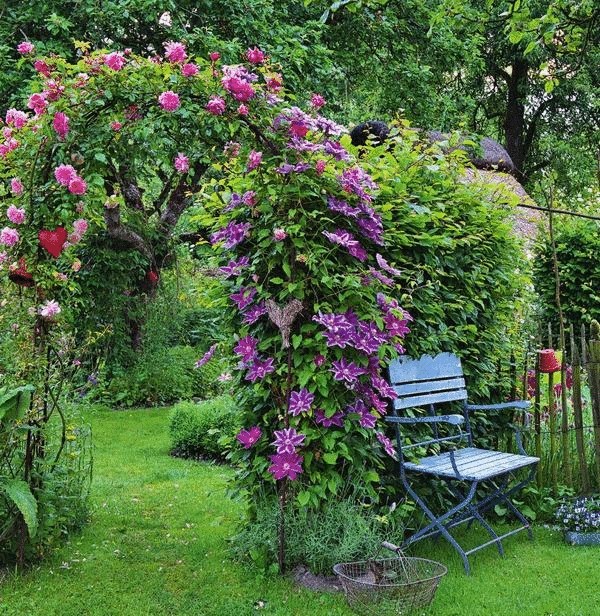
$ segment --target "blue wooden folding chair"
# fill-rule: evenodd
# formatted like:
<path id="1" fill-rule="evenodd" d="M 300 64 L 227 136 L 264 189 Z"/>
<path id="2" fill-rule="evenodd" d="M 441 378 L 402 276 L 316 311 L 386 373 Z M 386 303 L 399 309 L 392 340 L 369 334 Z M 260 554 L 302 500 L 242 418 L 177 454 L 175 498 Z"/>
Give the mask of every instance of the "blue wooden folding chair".
<path id="1" fill-rule="evenodd" d="M 522 412 L 527 426 L 528 401 L 518 401 L 489 405 L 473 405 L 467 403 L 467 392 L 460 359 L 451 353 L 443 353 L 434 357 L 424 356 L 415 360 L 404 356 L 389 366 L 389 380 L 398 396 L 394 401 L 392 414 L 385 419 L 396 426 L 400 478 L 407 492 L 430 520 L 429 524 L 404 540 L 399 549 L 403 549 L 427 537 L 444 536 L 458 552 L 464 564 L 466 572 L 470 574 L 469 555 L 487 546 L 496 545 L 500 555 L 504 554 L 502 540 L 526 529 L 531 540 L 532 532 L 528 521 L 511 500 L 511 496 L 520 490 L 533 479 L 540 458 L 528 456 L 523 447 L 520 428 L 516 428 L 516 441 L 519 454 L 501 452 L 474 447 L 469 413 L 473 411 L 498 411 L 509 410 Z M 436 515 L 419 494 L 412 481 L 416 475 L 428 475 L 444 481 L 457 503 L 442 514 Z M 461 523 L 478 521 L 490 536 L 490 540 L 465 551 L 449 531 Z M 522 524 L 518 527 L 499 536 L 483 515 L 498 504 L 504 504 Z M 459 403 L 462 414 L 437 415 L 436 406 L 445 403 Z M 426 408 L 427 415 L 419 414 L 418 408 Z M 447 424 L 447 430 L 440 433 L 441 424 Z M 416 425 L 419 429 L 416 442 L 414 431 Z M 430 429 L 424 437 L 423 430 L 427 425 Z"/>

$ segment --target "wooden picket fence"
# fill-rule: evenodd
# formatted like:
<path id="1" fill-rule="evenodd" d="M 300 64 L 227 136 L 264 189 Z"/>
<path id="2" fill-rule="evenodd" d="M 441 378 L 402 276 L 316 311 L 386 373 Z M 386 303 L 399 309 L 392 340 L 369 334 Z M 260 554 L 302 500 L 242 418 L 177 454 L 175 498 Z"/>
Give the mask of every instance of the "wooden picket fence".
<path id="1" fill-rule="evenodd" d="M 557 337 L 548 324 L 546 345 L 539 335 L 535 347 L 527 349 L 519 363 L 512 357 L 508 369 L 512 386 L 511 399 L 522 398 L 531 400 L 532 404 L 528 434 L 528 451 L 542 459 L 538 468 L 537 482 L 539 487 L 551 487 L 553 494 L 558 494 L 560 486 L 566 486 L 581 494 L 600 491 L 600 325 L 594 320 L 589 328 L 583 327 L 576 333 L 572 326 L 564 328 Z M 538 350 L 545 346 L 556 349 L 562 358 L 560 371 L 548 373 L 541 372 Z"/>

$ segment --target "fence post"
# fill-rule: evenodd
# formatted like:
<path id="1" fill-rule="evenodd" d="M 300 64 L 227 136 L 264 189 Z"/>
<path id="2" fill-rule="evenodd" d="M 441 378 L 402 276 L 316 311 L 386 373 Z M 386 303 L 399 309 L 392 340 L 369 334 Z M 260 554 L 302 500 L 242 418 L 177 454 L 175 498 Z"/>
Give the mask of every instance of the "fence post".
<path id="1" fill-rule="evenodd" d="M 583 430 L 583 416 L 581 390 L 581 372 L 582 368 L 579 354 L 575 339 L 573 326 L 571 324 L 570 329 L 571 359 L 573 374 L 573 388 L 572 393 L 576 443 L 577 452 L 579 464 L 579 472 L 581 479 L 581 488 L 584 493 L 590 492 L 590 481 L 587 463 Z"/>
<path id="2" fill-rule="evenodd" d="M 557 447 L 557 407 L 555 403 L 554 384 L 554 372 L 548 372 L 548 406 L 549 420 L 550 442 L 550 462 L 552 490 L 554 495 L 558 495 L 558 470 Z M 549 348 L 553 348 L 552 323 L 548 323 Z"/>
<path id="3" fill-rule="evenodd" d="M 534 406 L 535 454 L 540 460 L 537 469 L 537 474 L 536 478 L 538 487 L 542 487 L 542 465 L 541 460 L 542 456 L 541 435 L 541 400 L 540 377 L 540 354 L 536 352 L 535 367 L 535 381 Z"/>
<path id="4" fill-rule="evenodd" d="M 593 320 L 590 329 L 590 339 L 587 346 L 587 362 L 586 366 L 591 396 L 594 436 L 595 450 L 596 485 L 600 487 L 600 325 L 597 320 Z"/>

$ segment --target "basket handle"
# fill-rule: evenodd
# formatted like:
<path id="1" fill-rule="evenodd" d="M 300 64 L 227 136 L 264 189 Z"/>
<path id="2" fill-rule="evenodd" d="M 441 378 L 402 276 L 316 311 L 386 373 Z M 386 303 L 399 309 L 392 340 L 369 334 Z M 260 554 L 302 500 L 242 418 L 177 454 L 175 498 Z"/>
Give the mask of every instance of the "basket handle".
<path id="1" fill-rule="evenodd" d="M 387 541 L 382 541 L 381 546 L 398 554 L 402 554 L 402 551 L 400 547 L 392 543 Z"/>

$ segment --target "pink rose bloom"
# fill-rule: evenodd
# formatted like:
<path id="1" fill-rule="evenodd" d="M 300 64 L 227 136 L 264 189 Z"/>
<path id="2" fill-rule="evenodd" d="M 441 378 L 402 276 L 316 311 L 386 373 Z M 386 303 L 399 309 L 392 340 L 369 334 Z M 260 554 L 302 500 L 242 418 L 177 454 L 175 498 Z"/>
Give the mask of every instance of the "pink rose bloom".
<path id="1" fill-rule="evenodd" d="M 74 233 L 75 233 L 81 237 L 85 234 L 88 228 L 88 221 L 85 219 L 78 219 L 73 222 Z"/>
<path id="2" fill-rule="evenodd" d="M 188 157 L 180 151 L 174 161 L 174 166 L 176 170 L 180 173 L 185 173 L 189 171 L 190 166 Z"/>
<path id="3" fill-rule="evenodd" d="M 315 109 L 319 109 L 323 107 L 326 103 L 326 101 L 322 95 L 318 94 L 312 94 L 310 101 L 311 106 Z"/>
<path id="4" fill-rule="evenodd" d="M 11 181 L 11 189 L 12 193 L 18 196 L 22 194 L 24 190 L 23 184 L 19 178 L 12 178 Z"/>
<path id="5" fill-rule="evenodd" d="M 186 48 L 184 44 L 180 42 L 174 42 L 170 41 L 163 44 L 165 51 L 165 57 L 172 63 L 180 63 L 184 62 L 187 56 L 186 52 Z"/>
<path id="6" fill-rule="evenodd" d="M 326 167 L 326 161 L 321 159 L 320 158 L 315 165 L 315 169 L 318 176 L 322 175 Z"/>
<path id="7" fill-rule="evenodd" d="M 85 181 L 79 176 L 75 175 L 70 181 L 68 185 L 68 189 L 70 193 L 78 195 L 86 194 L 85 193 L 87 189 L 87 185 Z"/>
<path id="8" fill-rule="evenodd" d="M 34 53 L 33 52 L 35 48 L 33 44 L 27 41 L 23 41 L 25 42 L 21 42 L 17 47 L 17 50 L 19 54 L 24 55 L 28 55 L 26 54 Z"/>
<path id="9" fill-rule="evenodd" d="M 220 58 L 221 57 L 219 52 L 212 52 L 208 54 L 211 61 L 213 63 L 219 60 Z"/>
<path id="10" fill-rule="evenodd" d="M 237 110 L 239 114 L 243 116 L 247 116 L 249 112 L 249 111 L 248 107 L 244 104 L 240 104 Z"/>
<path id="11" fill-rule="evenodd" d="M 112 52 L 104 56 L 104 63 L 110 68 L 115 71 L 119 71 L 122 69 L 126 62 L 124 55 L 120 52 Z"/>
<path id="12" fill-rule="evenodd" d="M 0 252 L 0 266 L 1 266 L 10 259 L 7 253 L 5 252 Z"/>
<path id="13" fill-rule="evenodd" d="M 65 139 L 69 131 L 69 119 L 67 115 L 62 112 L 58 112 L 54 115 L 53 122 L 53 127 L 56 132 L 61 140 Z"/>
<path id="14" fill-rule="evenodd" d="M 78 259 L 76 259 L 71 266 L 71 268 L 73 272 L 77 272 L 80 271 L 82 264 L 80 260 Z"/>
<path id="15" fill-rule="evenodd" d="M 246 57 L 249 62 L 255 64 L 259 64 L 263 63 L 265 59 L 265 53 L 256 47 L 255 47 L 251 49 L 249 48 L 246 52 Z"/>
<path id="16" fill-rule="evenodd" d="M 162 108 L 167 111 L 172 112 L 178 109 L 181 105 L 179 97 L 175 92 L 169 90 L 164 92 L 159 95 L 158 100 Z"/>
<path id="17" fill-rule="evenodd" d="M 50 66 L 45 62 L 42 60 L 36 60 L 34 64 L 34 66 L 35 70 L 46 77 L 49 77 L 51 72 Z"/>
<path id="18" fill-rule="evenodd" d="M 47 107 L 47 103 L 46 98 L 47 94 L 44 92 L 40 93 L 35 93 L 30 96 L 27 104 L 28 108 L 33 110 L 36 115 L 42 115 Z"/>
<path id="19" fill-rule="evenodd" d="M 72 179 L 78 176 L 73 166 L 69 165 L 59 165 L 55 170 L 54 174 L 56 179 L 60 184 L 64 186 L 68 186 Z"/>
<path id="20" fill-rule="evenodd" d="M 286 231 L 282 228 L 275 228 L 273 232 L 273 239 L 276 241 L 283 241 L 288 235 Z"/>
<path id="21" fill-rule="evenodd" d="M 19 242 L 20 238 L 19 234 L 17 230 L 9 227 L 4 227 L 0 232 L 0 244 L 10 247 L 14 246 L 15 244 Z"/>
<path id="22" fill-rule="evenodd" d="M 249 172 L 257 168 L 261 164 L 262 160 L 262 152 L 258 152 L 254 150 L 252 150 L 249 155 L 246 170 Z"/>
<path id="23" fill-rule="evenodd" d="M 205 107 L 207 111 L 213 115 L 221 115 L 224 113 L 226 106 L 225 100 L 217 95 L 211 97 L 211 98 Z"/>
<path id="24" fill-rule="evenodd" d="M 123 125 L 121 122 L 117 121 L 113 121 L 112 123 L 111 121 L 111 127 L 113 131 L 117 132 L 121 129 Z"/>
<path id="25" fill-rule="evenodd" d="M 223 152 L 226 155 L 233 158 L 238 156 L 241 148 L 241 143 L 230 141 L 225 144 Z"/>
<path id="26" fill-rule="evenodd" d="M 230 76 L 222 79 L 222 83 L 225 89 L 232 94 L 235 99 L 242 102 L 246 102 L 255 96 L 255 91 L 251 84 L 244 80 L 235 76 Z"/>
<path id="27" fill-rule="evenodd" d="M 283 85 L 281 75 L 278 74 L 276 77 L 270 77 L 266 83 L 269 90 L 276 93 L 280 91 Z"/>
<path id="28" fill-rule="evenodd" d="M 193 63 L 185 63 L 181 68 L 181 72 L 184 77 L 188 78 L 192 77 L 197 74 L 199 70 L 197 65 Z"/>
<path id="29" fill-rule="evenodd" d="M 17 207 L 11 204 L 8 208 L 6 213 L 8 220 L 14 224 L 22 224 L 25 220 L 25 210 Z"/>
<path id="30" fill-rule="evenodd" d="M 47 300 L 44 305 L 40 306 L 39 313 L 44 319 L 50 319 L 57 315 L 62 311 L 58 302 L 54 300 Z"/>
<path id="31" fill-rule="evenodd" d="M 5 118 L 6 124 L 10 126 L 14 126 L 14 128 L 18 129 L 22 128 L 25 124 L 27 120 L 27 116 L 25 112 L 12 108 L 7 110 Z"/>

